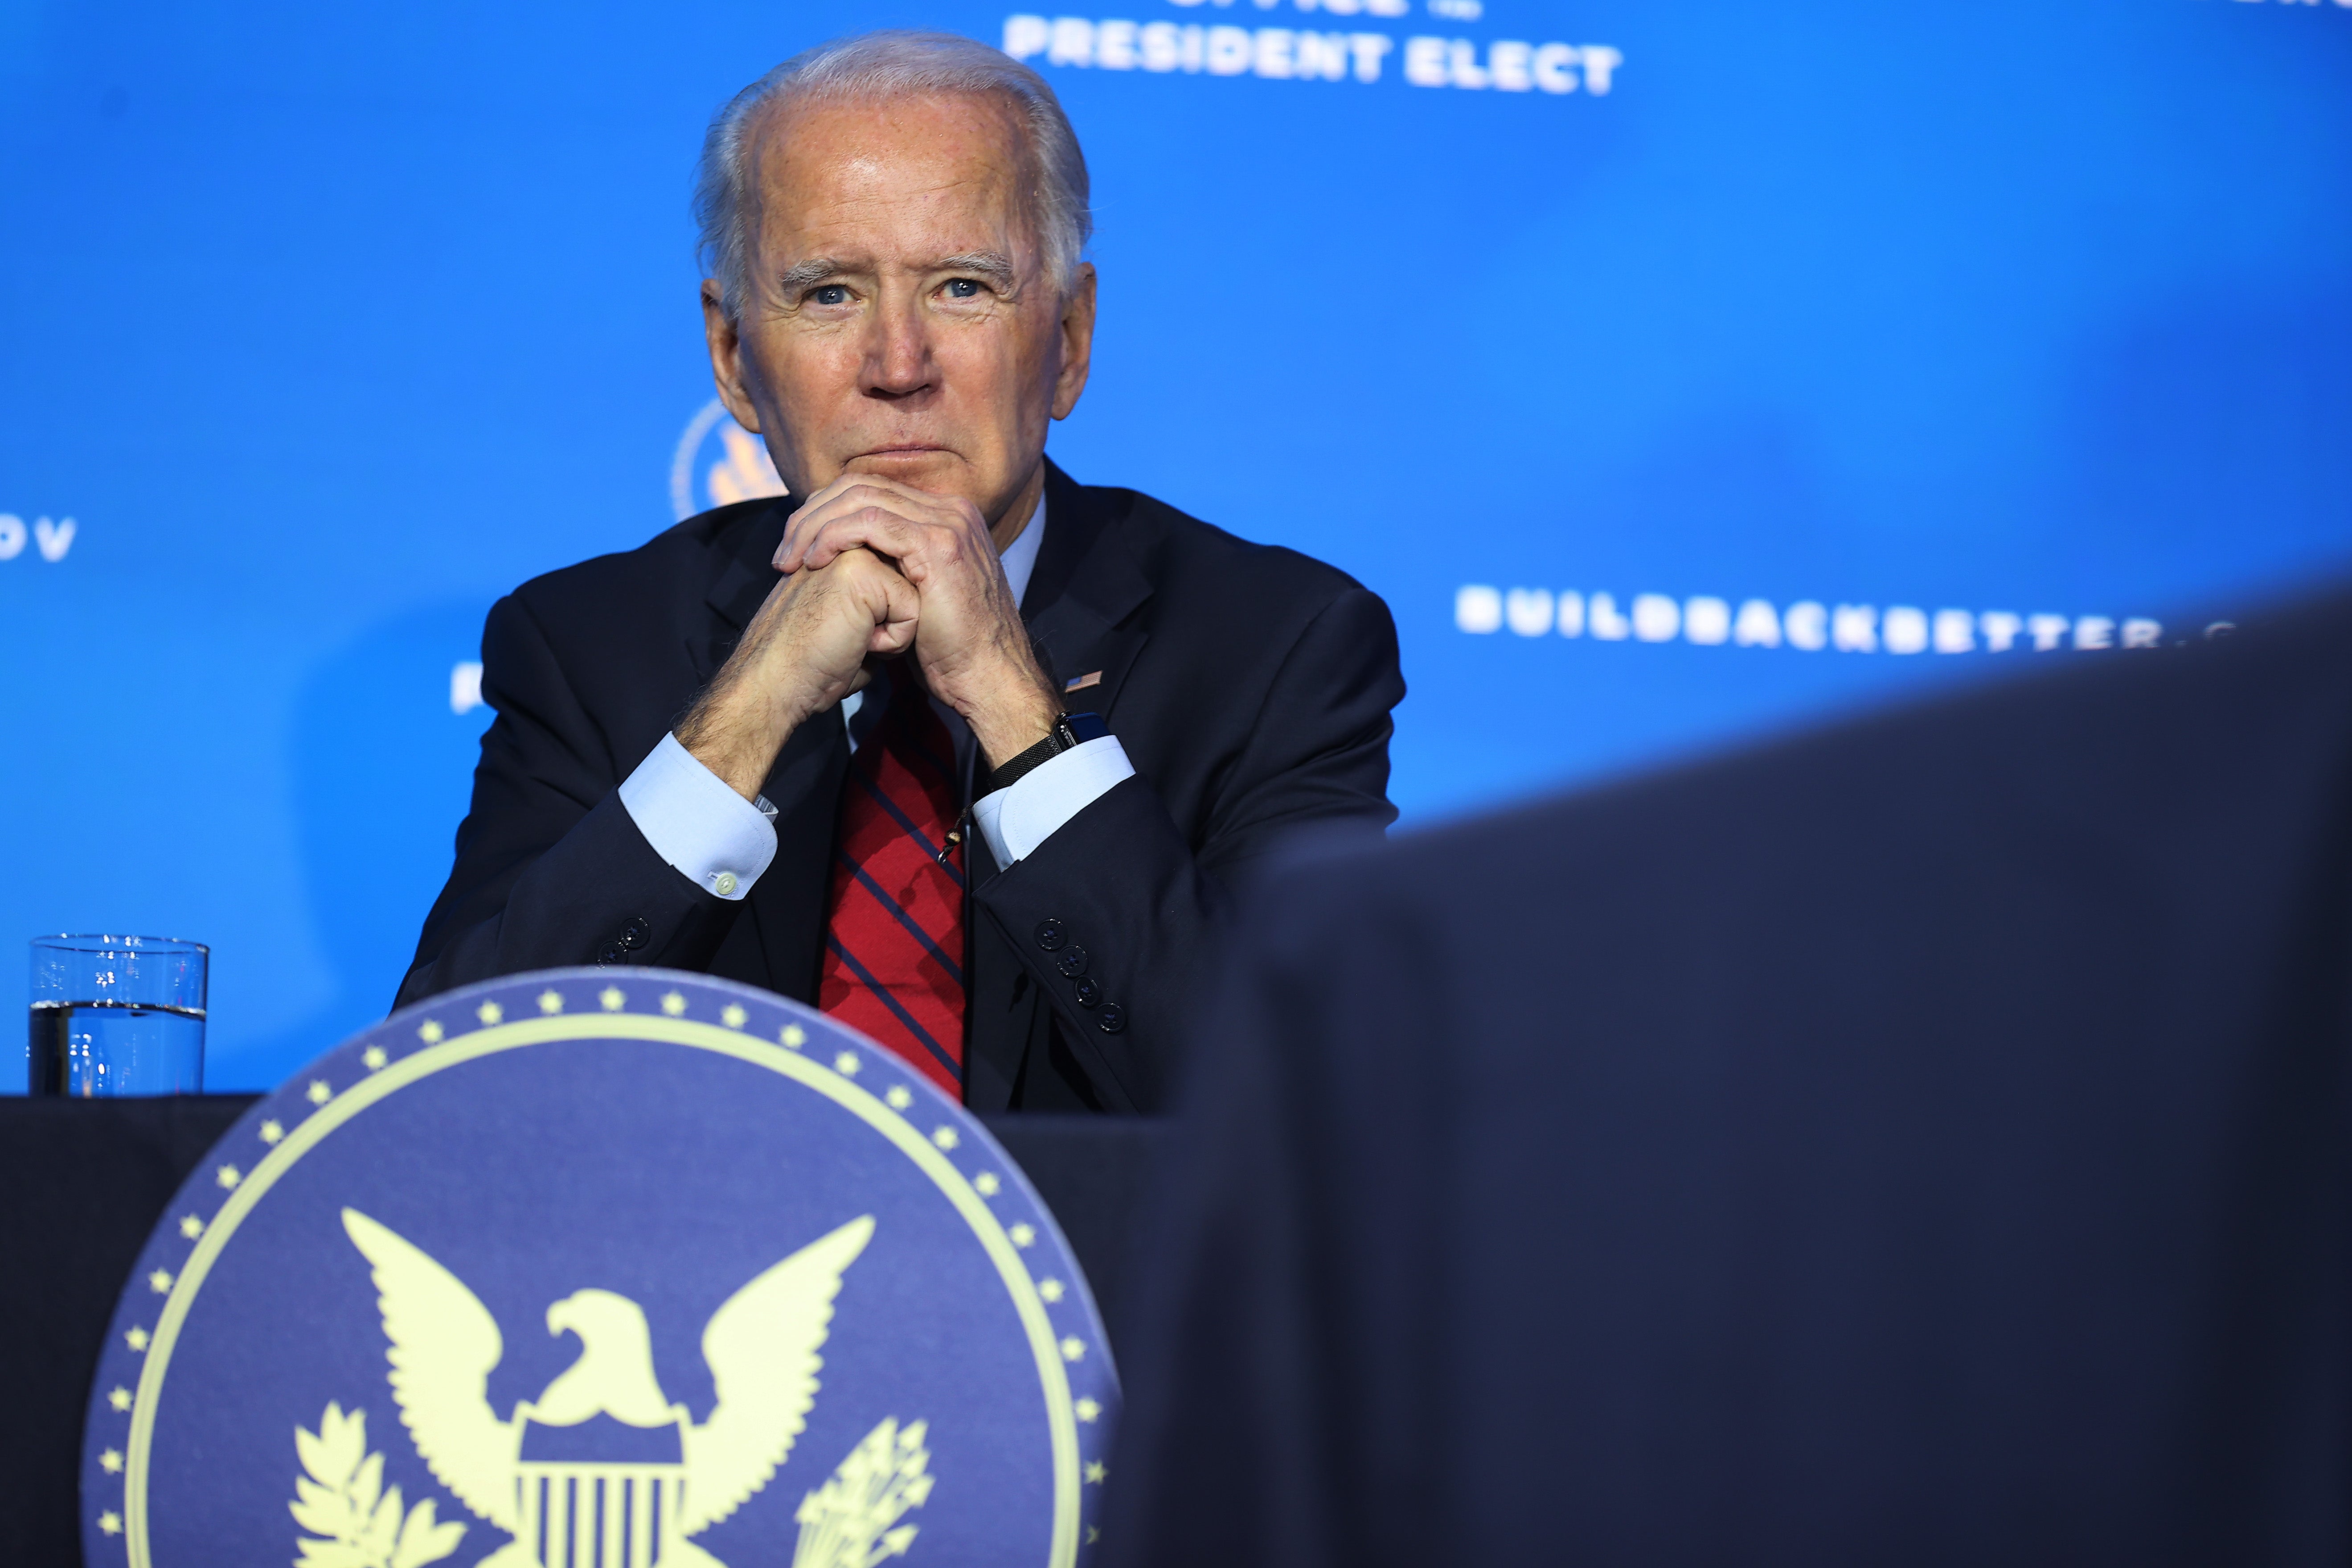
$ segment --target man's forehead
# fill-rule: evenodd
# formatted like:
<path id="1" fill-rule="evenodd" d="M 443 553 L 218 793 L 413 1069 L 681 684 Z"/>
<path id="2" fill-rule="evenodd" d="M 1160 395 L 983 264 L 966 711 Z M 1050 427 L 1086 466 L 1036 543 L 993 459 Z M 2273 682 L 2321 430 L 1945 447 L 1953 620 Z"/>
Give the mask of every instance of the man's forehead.
<path id="1" fill-rule="evenodd" d="M 766 116 L 756 131 L 751 166 L 762 237 L 767 245 L 853 259 L 849 252 L 935 248 L 941 257 L 1000 245 L 1019 224 L 1023 163 L 1020 127 L 996 100 L 966 95 L 788 105 Z"/>
<path id="2" fill-rule="evenodd" d="M 751 161 L 756 181 L 775 195 L 828 192 L 915 198 L 950 193 L 959 185 L 995 189 L 1018 184 L 1024 162 L 1022 128 L 1000 100 L 977 95 L 947 94 L 781 105 L 763 116 L 754 130 Z"/>

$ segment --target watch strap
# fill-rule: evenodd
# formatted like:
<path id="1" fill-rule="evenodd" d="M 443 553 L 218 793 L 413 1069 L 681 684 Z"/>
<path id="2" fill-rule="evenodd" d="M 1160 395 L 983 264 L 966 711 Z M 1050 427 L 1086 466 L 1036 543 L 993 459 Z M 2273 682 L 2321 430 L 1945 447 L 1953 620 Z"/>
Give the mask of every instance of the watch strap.
<path id="1" fill-rule="evenodd" d="M 987 774 L 978 794 L 984 795 L 1003 790 L 1049 760 L 1085 742 L 1109 734 L 1108 727 L 1097 713 L 1061 713 L 1045 739 L 1012 757 Z"/>

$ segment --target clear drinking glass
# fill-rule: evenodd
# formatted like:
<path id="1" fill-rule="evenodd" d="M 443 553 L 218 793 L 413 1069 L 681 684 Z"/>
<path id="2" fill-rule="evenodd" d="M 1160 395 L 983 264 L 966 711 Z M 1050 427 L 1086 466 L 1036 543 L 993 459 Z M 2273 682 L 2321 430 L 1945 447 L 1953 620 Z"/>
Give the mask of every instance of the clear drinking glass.
<path id="1" fill-rule="evenodd" d="M 32 939 L 27 1088 L 33 1094 L 96 1097 L 194 1094 L 202 1091 L 209 950 L 205 945 L 180 939 L 106 935 L 58 935 Z"/>

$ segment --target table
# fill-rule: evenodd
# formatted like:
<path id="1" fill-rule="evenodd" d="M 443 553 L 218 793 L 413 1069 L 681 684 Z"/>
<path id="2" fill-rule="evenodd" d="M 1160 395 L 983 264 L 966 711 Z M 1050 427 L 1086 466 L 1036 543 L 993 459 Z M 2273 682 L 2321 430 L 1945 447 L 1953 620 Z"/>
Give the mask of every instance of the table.
<path id="1" fill-rule="evenodd" d="M 8 1206 L 0 1228 L 0 1563 L 70 1564 L 79 1560 L 78 1489 L 82 1415 L 100 1342 L 124 1279 L 180 1182 L 253 1100 L 250 1095 L 108 1100 L 0 1099 L 0 1187 Z M 1087 1274 L 1115 1346 L 1132 1280 L 1135 1239 L 1161 1124 L 1142 1119 L 1015 1115 L 983 1119 L 1051 1207 Z"/>

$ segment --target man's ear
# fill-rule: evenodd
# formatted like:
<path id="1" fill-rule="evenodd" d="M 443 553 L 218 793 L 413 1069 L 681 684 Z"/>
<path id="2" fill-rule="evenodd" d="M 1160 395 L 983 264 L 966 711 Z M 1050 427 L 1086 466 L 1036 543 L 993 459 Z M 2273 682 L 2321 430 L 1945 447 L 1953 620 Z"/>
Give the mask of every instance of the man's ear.
<path id="1" fill-rule="evenodd" d="M 1079 263 L 1064 302 L 1059 326 L 1062 351 L 1061 364 L 1055 388 L 1052 411 L 1055 420 L 1066 419 L 1075 408 L 1088 380 L 1097 298 L 1097 272 L 1092 263 Z"/>
<path id="2" fill-rule="evenodd" d="M 706 338 L 719 396 L 738 425 L 751 434 L 761 434 L 757 410 L 750 393 L 740 330 L 724 311 L 719 280 L 706 278 L 701 284 L 701 303 L 705 320 Z"/>

